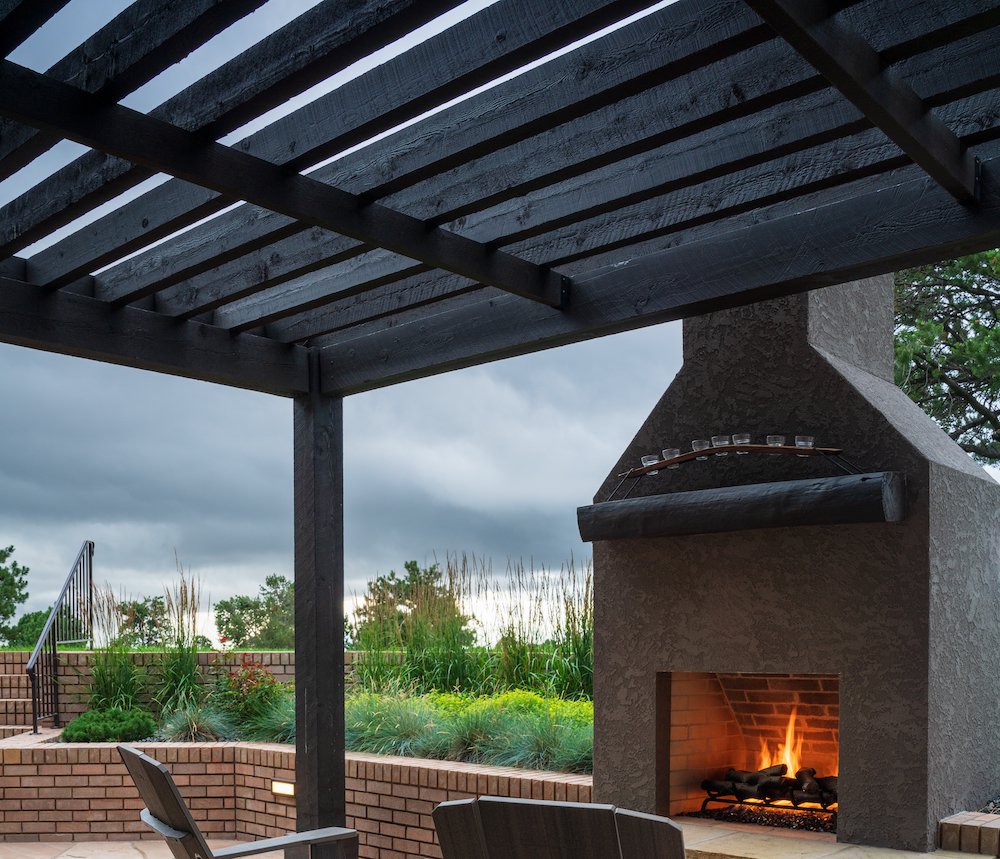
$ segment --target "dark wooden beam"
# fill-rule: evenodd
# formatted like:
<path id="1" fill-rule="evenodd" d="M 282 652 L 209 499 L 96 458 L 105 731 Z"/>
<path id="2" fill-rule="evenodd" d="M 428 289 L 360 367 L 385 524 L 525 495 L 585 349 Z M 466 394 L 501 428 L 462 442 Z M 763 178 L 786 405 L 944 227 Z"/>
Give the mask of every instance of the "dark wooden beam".
<path id="1" fill-rule="evenodd" d="M 554 4 L 546 0 L 501 0 L 354 79 L 236 144 L 244 151 L 297 170 L 364 141 L 603 26 L 645 4 L 637 0 L 578 0 L 572 4 Z M 61 285 L 194 222 L 227 204 L 213 192 L 172 181 L 113 212 L 79 233 L 68 237 L 35 256 L 30 274 L 33 282 Z"/>
<path id="2" fill-rule="evenodd" d="M 712 65 L 678 81 L 643 92 L 495 152 L 488 158 L 478 158 L 428 182 L 416 183 L 427 165 L 441 159 L 440 146 L 430 144 L 440 134 L 432 129 L 422 139 L 407 130 L 369 148 L 339 160 L 314 174 L 326 183 L 359 193 L 370 184 L 373 173 L 397 184 L 417 183 L 391 196 L 392 207 L 438 223 L 496 202 L 518 197 L 534 189 L 614 163 L 618 159 L 703 131 L 692 145 L 679 145 L 688 157 L 663 162 L 676 177 L 692 168 L 689 152 L 708 160 L 697 148 L 713 137 L 711 129 L 729 114 L 746 115 L 820 79 L 781 44 L 760 46 L 733 60 L 732 80 L 740 80 L 744 98 L 736 109 L 717 100 L 722 69 Z M 165 283 L 168 289 L 158 295 L 157 306 L 170 315 L 191 315 L 258 292 L 322 267 L 324 255 L 340 258 L 358 246 L 338 235 L 294 234 L 281 239 L 282 221 L 265 213 L 234 211 L 198 229 L 198 247 L 190 248 L 191 236 L 180 237 L 175 253 L 162 246 L 105 272 L 97 279 L 97 294 L 109 300 L 134 299 Z M 271 221 L 278 244 L 250 252 L 241 271 L 241 259 L 187 279 L 182 286 L 168 288 L 175 267 L 209 258 L 242 221 L 256 237 Z M 484 113 L 462 129 L 464 138 L 496 141 L 497 124 L 508 125 L 512 117 Z M 764 120 L 754 119 L 744 136 L 757 143 Z M 298 308 L 274 303 L 273 312 L 296 313 Z M 573 98 L 576 90 L 555 89 L 559 99 Z M 442 125 L 440 138 L 453 138 Z M 768 69 L 768 75 L 754 74 L 762 68 Z"/>
<path id="3" fill-rule="evenodd" d="M 516 242 L 516 255 L 555 267 L 659 236 L 714 222 L 724 229 L 724 220 L 755 209 L 903 166 L 907 160 L 879 131 L 870 129 L 855 108 L 827 89 L 744 120 L 738 120 L 590 173 L 564 181 L 530 195 L 461 218 L 448 226 L 490 246 L 503 247 Z M 329 313 L 318 314 L 313 328 L 302 312 L 414 273 L 398 263 L 391 274 L 392 255 L 374 252 L 286 284 L 287 289 L 273 287 L 218 310 L 212 322 L 226 329 L 248 330 L 267 323 L 269 335 L 281 340 L 311 338 L 328 331 Z M 953 107 L 957 129 L 983 135 L 989 128 L 989 116 L 960 104 Z M 455 185 L 447 185 L 442 198 L 459 206 L 464 198 Z M 526 164 L 523 173 L 531 173 L 530 160 L 512 157 L 509 164 Z M 465 196 L 478 193 L 471 183 L 464 188 Z M 286 330 L 282 320 L 294 318 L 296 323 Z M 826 144 L 829 138 L 839 139 L 836 147 Z M 406 209 L 421 212 L 418 203 Z M 484 181 L 479 194 L 491 187 Z"/>
<path id="4" fill-rule="evenodd" d="M 87 296 L 50 291 L 0 275 L 0 342 L 6 343 L 285 396 L 309 390 L 305 348 L 290 347 L 256 336 L 231 334 L 201 323 L 176 321 L 148 311 L 130 307 L 117 309 Z"/>
<path id="5" fill-rule="evenodd" d="M 294 544 L 296 699 L 296 824 L 299 831 L 346 825 L 344 689 L 344 537 L 343 510 L 343 406 L 340 398 L 319 393 L 318 361 L 311 355 L 310 393 L 294 398 Z M 313 855 L 323 859 L 341 855 L 337 851 L 317 853 L 313 847 Z"/>
<path id="6" fill-rule="evenodd" d="M 0 57 L 4 57 L 25 41 L 62 8 L 70 0 L 0 0 Z"/>
<path id="7" fill-rule="evenodd" d="M 150 116 L 197 133 L 204 139 L 217 139 L 398 38 L 457 4 L 458 0 L 325 0 L 154 109 Z M 9 255 L 146 179 L 151 171 L 103 152 L 90 152 L 75 160 L 0 209 L 0 256 Z"/>
<path id="8" fill-rule="evenodd" d="M 908 84 L 884 68 L 878 53 L 863 39 L 830 13 L 827 0 L 745 0 L 751 7 L 913 160 L 960 202 L 969 203 L 977 199 L 977 175 L 975 159 L 951 130 L 932 113 Z"/>
<path id="9" fill-rule="evenodd" d="M 104 104 L 98 97 L 85 93 L 5 60 L 0 68 L 0 112 L 134 162 L 210 188 L 230 197 L 241 198 L 306 223 L 320 226 L 553 307 L 562 307 L 568 299 L 568 280 L 532 264 L 438 228 L 427 228 L 422 221 L 375 204 L 364 206 L 358 197 L 302 175 L 286 173 L 281 167 L 217 143 L 205 142 L 197 135 L 122 106 Z"/>
<path id="10" fill-rule="evenodd" d="M 471 216 L 462 222 L 473 239 L 491 241 L 517 255 L 572 273 L 581 269 L 580 261 L 630 248 L 638 255 L 637 243 L 680 236 L 704 225 L 716 225 L 716 232 L 734 228 L 733 220 L 759 209 L 819 194 L 838 195 L 852 183 L 905 166 L 910 160 L 877 130 L 870 130 L 835 143 L 787 153 L 783 157 L 712 178 L 690 188 L 679 188 L 637 203 L 623 201 L 622 207 L 596 205 L 587 210 L 577 210 L 580 201 L 588 201 L 587 187 L 583 185 L 575 203 L 567 194 L 573 183 L 536 197 L 536 206 L 519 222 L 517 210 L 502 206 L 489 217 Z M 1000 116 L 991 108 L 988 99 L 974 97 L 942 108 L 969 144 L 981 144 L 1000 135 Z M 656 187 L 644 191 L 645 176 L 635 182 L 635 198 L 644 197 Z M 519 228 L 502 237 L 496 237 L 497 229 L 514 221 Z M 592 177 L 595 192 L 607 184 L 607 174 Z M 650 178 L 659 173 L 659 165 L 653 165 Z"/>
<path id="11" fill-rule="evenodd" d="M 221 31 L 262 4 L 262 0 L 138 0 L 48 70 L 49 76 L 115 101 L 137 89 Z M 0 178 L 7 177 L 59 142 L 60 138 L 8 120 L 0 120 Z"/>
<path id="12" fill-rule="evenodd" d="M 212 317 L 212 324 L 224 329 L 238 332 L 250 330 L 278 319 L 283 319 L 295 312 L 302 312 L 325 305 L 334 299 L 339 300 L 428 271 L 428 267 L 407 258 L 381 251 L 372 251 L 324 271 L 316 272 L 258 293 L 249 298 L 216 310 Z"/>
<path id="13" fill-rule="evenodd" d="M 960 206 L 932 180 L 919 176 L 885 188 L 676 247 L 575 278 L 573 307 L 560 315 L 536 305 L 523 306 L 505 298 L 494 298 L 372 335 L 325 347 L 322 351 L 327 391 L 352 393 L 666 321 L 870 276 L 1000 246 L 1000 157 L 983 160 L 983 192 L 979 207 Z M 900 172 L 911 176 L 915 167 Z"/>
<path id="14" fill-rule="evenodd" d="M 267 325 L 265 335 L 281 342 L 311 341 L 315 337 L 367 322 L 408 313 L 415 309 L 484 290 L 495 291 L 464 278 L 448 275 L 432 270 L 353 295 L 340 297 L 321 306 Z"/>
<path id="15" fill-rule="evenodd" d="M 352 259 L 370 249 L 362 243 L 318 228 L 304 229 L 303 225 L 291 222 L 287 238 L 274 229 L 277 223 L 273 213 L 266 213 L 254 206 L 246 206 L 245 220 L 253 224 L 248 229 L 240 230 L 236 219 L 228 219 L 221 233 L 234 236 L 234 258 L 230 260 L 216 254 L 205 241 L 206 233 L 200 230 L 193 240 L 198 245 L 192 254 L 182 254 L 182 258 L 198 257 L 221 262 L 206 270 L 178 280 L 176 285 L 170 285 L 171 278 L 160 282 L 147 254 L 142 255 L 140 276 L 134 277 L 127 263 L 104 272 L 97 287 L 101 294 L 117 296 L 123 292 L 127 295 L 141 294 L 153 287 L 156 308 L 167 315 L 188 318 L 213 310 L 227 304 Z M 243 253 L 249 245 L 244 239 L 257 233 L 257 225 L 268 243 Z M 170 242 L 171 261 L 177 259 L 175 244 Z M 166 269 L 174 267 L 168 261 Z"/>
<path id="16" fill-rule="evenodd" d="M 613 102 L 631 90 L 641 91 L 762 40 L 771 33 L 740 0 L 713 0 L 706 8 L 694 9 L 684 4 L 673 6 L 445 111 L 418 123 L 420 130 L 406 129 L 346 160 L 357 167 L 352 182 L 338 162 L 316 171 L 313 178 L 358 194 L 369 192 L 374 181 L 380 189 L 407 184 L 563 122 Z M 83 262 L 109 246 L 109 236 L 121 247 L 149 229 L 138 230 L 136 224 L 167 222 L 173 228 L 183 221 L 180 195 L 166 196 L 157 189 L 141 201 L 127 204 L 121 218 L 110 216 L 100 232 L 91 228 L 38 255 L 29 272 L 34 281 L 58 284 L 94 267 L 81 268 Z M 289 141 L 281 151 L 285 159 L 298 148 L 298 140 L 314 126 L 344 133 L 332 120 L 339 115 L 353 116 L 358 104 L 382 106 L 384 88 L 390 103 L 399 86 L 396 79 L 417 79 L 407 51 L 392 68 L 395 78 L 383 78 L 379 68 L 329 95 L 328 100 L 345 91 L 335 102 L 323 100 L 295 114 L 295 123 L 285 125 Z M 497 4 L 497 10 L 507 12 L 505 19 L 488 18 L 483 26 L 471 26 L 494 7 L 475 15 L 461 33 L 474 41 L 494 41 L 498 31 L 506 33 L 513 21 L 550 17 L 524 0 Z M 413 58 L 434 81 L 443 67 L 461 72 L 469 63 L 467 44 L 457 60 L 434 49 Z M 140 261 L 127 267 L 136 273 L 136 285 L 130 288 L 125 277 L 121 282 L 122 301 L 148 294 L 156 283 Z M 186 277 L 211 267 L 204 254 L 194 255 L 186 248 L 191 261 Z M 213 249 L 212 231 L 228 229 L 220 222 L 201 231 L 206 254 Z M 246 141 L 250 152 L 269 152 L 274 146 L 254 136 Z M 205 203 L 205 192 L 190 193 L 191 208 Z M 261 244 L 249 244 L 247 252 Z M 718 86 L 711 95 L 718 98 Z"/>
<path id="17" fill-rule="evenodd" d="M 768 528 L 881 522 L 898 523 L 905 518 L 905 478 L 898 472 L 873 473 L 713 488 L 705 490 L 676 492 L 598 503 L 578 508 L 578 523 L 581 539 L 587 542 L 623 539 L 663 537 Z"/>
<path id="18" fill-rule="evenodd" d="M 450 228 L 480 240 L 512 242 L 760 163 L 779 159 L 867 127 L 867 119 L 835 91 L 809 92 L 823 81 L 781 42 L 773 41 L 668 83 L 638 94 L 456 168 L 435 179 L 399 191 L 384 202 L 439 224 L 460 217 Z M 297 233 L 287 236 L 281 219 L 244 207 L 179 239 L 104 272 L 96 281 L 97 294 L 113 301 L 158 290 L 157 307 L 170 315 L 188 316 L 216 308 L 306 274 L 363 249 L 340 236 Z M 373 172 L 401 181 L 420 172 L 420 159 L 433 161 L 437 149 L 403 133 L 340 160 L 316 174 L 327 183 L 350 190 L 363 190 Z M 940 99 L 956 86 L 967 96 L 977 91 L 994 55 L 1000 60 L 1000 51 L 991 41 L 966 43 L 908 63 L 907 73 L 927 92 Z M 847 181 L 861 169 L 846 145 L 820 154 L 821 169 L 794 170 L 795 182 L 805 190 L 817 183 L 819 173 L 836 174 L 835 157 L 847 164 L 840 181 Z M 231 237 L 244 228 L 249 236 L 244 249 L 266 238 L 269 220 L 277 242 L 185 279 L 183 274 L 210 265 L 216 247 L 233 248 Z M 717 101 L 721 79 L 740 86 L 742 97 L 736 106 Z M 885 143 L 884 170 L 898 162 L 894 145 Z M 296 314 L 299 308 L 274 302 L 273 313 Z M 559 258 L 542 250 L 527 257 L 536 261 Z M 866 171 L 879 170 L 866 145 Z M 520 225 L 520 231 L 503 224 L 505 214 Z M 792 177 L 777 173 L 779 185 Z M 606 234 L 604 230 L 588 234 L 591 239 Z M 384 159 L 385 146 L 394 156 Z M 694 197 L 708 203 L 708 194 Z"/>

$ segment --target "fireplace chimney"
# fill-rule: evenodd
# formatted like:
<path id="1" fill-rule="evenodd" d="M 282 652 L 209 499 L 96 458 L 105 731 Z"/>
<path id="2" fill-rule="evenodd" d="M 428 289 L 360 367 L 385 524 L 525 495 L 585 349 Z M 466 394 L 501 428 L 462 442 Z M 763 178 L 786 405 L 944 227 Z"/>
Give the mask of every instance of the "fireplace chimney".
<path id="1" fill-rule="evenodd" d="M 595 539 L 595 794 L 599 801 L 661 813 L 668 810 L 673 774 L 663 721 L 669 717 L 668 678 L 675 673 L 814 675 L 839 679 L 839 841 L 923 851 L 934 848 L 938 821 L 957 811 L 976 809 L 1000 789 L 1000 673 L 995 666 L 1000 637 L 1000 486 L 892 383 L 892 278 L 880 277 L 685 320 L 683 367 L 618 461 L 589 508 L 581 508 L 581 524 L 596 508 L 619 516 L 629 502 L 607 501 L 625 471 L 639 465 L 640 456 L 671 447 L 690 451 L 691 440 L 746 431 L 757 444 L 768 434 L 815 436 L 817 446 L 843 448 L 843 457 L 861 472 L 900 474 L 905 482 L 905 516 L 899 521 L 806 524 L 774 522 L 778 527 L 744 528 L 731 510 L 710 528 L 669 536 Z M 731 455 L 681 465 L 638 480 L 629 499 L 794 481 L 820 486 L 841 473 L 827 457 Z"/>

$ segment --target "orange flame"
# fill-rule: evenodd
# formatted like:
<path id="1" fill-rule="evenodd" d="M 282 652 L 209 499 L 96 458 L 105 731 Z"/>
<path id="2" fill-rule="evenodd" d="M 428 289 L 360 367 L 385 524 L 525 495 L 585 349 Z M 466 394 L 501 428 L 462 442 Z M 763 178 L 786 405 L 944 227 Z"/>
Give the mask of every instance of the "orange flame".
<path id="1" fill-rule="evenodd" d="M 801 755 L 803 743 L 803 738 L 796 733 L 796 722 L 797 708 L 792 708 L 786 728 L 784 744 L 778 743 L 776 749 L 772 750 L 772 746 L 765 739 L 761 738 L 757 769 L 762 769 L 782 763 L 786 764 L 788 776 L 793 776 L 801 767 Z"/>

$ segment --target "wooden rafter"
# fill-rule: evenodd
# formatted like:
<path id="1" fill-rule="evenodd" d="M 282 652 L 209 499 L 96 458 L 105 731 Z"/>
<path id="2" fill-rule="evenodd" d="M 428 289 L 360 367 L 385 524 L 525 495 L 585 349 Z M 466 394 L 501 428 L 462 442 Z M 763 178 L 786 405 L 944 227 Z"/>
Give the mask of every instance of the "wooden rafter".
<path id="1" fill-rule="evenodd" d="M 0 342 L 25 346 L 132 367 L 150 370 L 290 397 L 308 391 L 307 349 L 286 346 L 252 335 L 237 336 L 197 322 L 171 320 L 159 314 L 131 307 L 115 308 L 88 296 L 52 291 L 0 275 Z"/>
<path id="2" fill-rule="evenodd" d="M 152 110 L 150 116 L 198 133 L 205 139 L 216 139 L 232 131 L 456 5 L 460 0 L 325 0 Z M 102 152 L 89 152 L 39 182 L 34 188 L 0 208 L 0 256 L 11 254 L 147 179 L 151 171 Z"/>
<path id="3" fill-rule="evenodd" d="M 464 93 L 586 33 L 643 4 L 635 0 L 578 0 L 572 4 L 553 4 L 547 0 L 502 0 L 336 89 L 236 144 L 242 150 L 293 169 L 305 167 L 392 128 L 397 124 Z M 224 207 L 228 203 L 212 191 L 172 180 L 101 218 L 86 234 L 74 233 L 34 257 L 28 274 L 32 282 L 58 287 Z M 164 274 L 183 279 L 220 263 L 189 247 L 185 259 Z M 233 223 L 233 232 L 249 232 L 244 241 L 244 253 L 266 241 L 252 229 L 262 213 L 244 224 Z M 140 274 L 129 295 L 141 298 L 149 284 Z M 513 19 L 525 25 L 510 31 L 507 24 Z M 412 74 L 414 64 L 420 66 L 421 74 Z M 327 181 L 321 173 L 314 177 Z"/>
<path id="4" fill-rule="evenodd" d="M 138 0 L 48 70 L 46 75 L 116 101 L 137 89 L 215 35 L 262 4 L 265 0 Z M 42 134 L 35 129 L 0 119 L 0 179 L 8 176 L 60 141 L 58 136 Z M 123 33 L 130 34 L 129 38 L 122 38 Z"/>
<path id="5" fill-rule="evenodd" d="M 688 243 L 575 279 L 573 310 L 558 317 L 541 307 L 518 307 L 503 298 L 469 302 L 410 326 L 402 324 L 370 336 L 351 339 L 323 348 L 324 383 L 331 392 L 351 393 L 679 318 L 843 282 L 1000 245 L 1000 161 L 999 157 L 982 161 L 984 194 L 975 208 L 954 206 L 954 200 L 930 179 L 921 175 L 899 184 L 706 239 Z"/>
<path id="6" fill-rule="evenodd" d="M 684 198 L 683 190 L 708 181 L 723 189 L 729 184 L 715 177 L 740 174 L 757 194 L 720 195 L 746 208 L 771 203 L 775 194 L 809 193 L 820 183 L 841 183 L 900 164 L 898 149 L 875 131 L 850 143 L 859 154 L 846 170 L 840 167 L 849 144 L 826 146 L 868 127 L 860 111 L 823 86 L 823 79 L 778 41 L 771 41 L 719 63 L 643 92 L 459 166 L 430 181 L 417 182 L 447 144 L 421 145 L 421 141 L 447 137 L 448 117 L 426 121 L 430 128 L 409 130 L 332 164 L 315 174 L 330 184 L 361 191 L 374 173 L 388 185 L 411 185 L 387 198 L 387 204 L 486 242 L 504 244 L 528 240 L 530 259 L 555 263 L 600 252 L 600 241 L 612 233 L 627 245 L 628 231 L 619 227 L 586 230 L 586 245 L 569 254 L 545 247 L 548 233 L 576 223 L 613 224 L 615 211 L 669 194 Z M 133 300 L 157 291 L 156 308 L 171 315 L 191 316 L 261 293 L 218 317 L 246 318 L 256 307 L 263 323 L 322 305 L 322 282 L 329 283 L 328 300 L 341 300 L 336 269 L 317 274 L 309 291 L 298 287 L 308 274 L 365 250 L 340 236 L 301 232 L 285 218 L 238 209 L 178 239 L 176 252 L 165 246 L 108 270 L 97 279 L 97 294 L 110 300 Z M 985 38 L 973 55 L 965 44 L 908 63 L 908 74 L 933 98 L 943 98 L 958 85 L 966 96 L 990 85 L 988 58 L 1000 52 Z M 461 137 L 494 140 L 496 127 L 490 115 L 470 113 Z M 719 205 L 720 194 L 706 188 L 706 193 L 687 197 L 708 207 L 719 221 L 734 210 L 732 205 Z M 981 116 L 956 105 L 957 131 L 985 131 Z M 739 108 L 717 103 L 721 77 L 743 91 Z M 822 168 L 786 171 L 781 164 L 807 158 Z M 350 264 L 356 290 L 364 288 L 360 270 Z M 385 282 L 384 267 L 380 262 L 370 286 Z M 675 219 L 675 232 L 687 223 L 684 216 Z M 276 287 L 293 280 L 285 294 Z"/>
<path id="7" fill-rule="evenodd" d="M 375 204 L 364 206 L 358 197 L 304 176 L 287 173 L 279 166 L 214 142 L 204 142 L 200 136 L 119 105 L 108 105 L 100 99 L 5 60 L 0 68 L 0 113 L 147 167 L 195 183 L 234 198 L 242 198 L 305 223 L 320 226 L 522 296 L 559 308 L 566 302 L 569 282 L 555 273 L 436 227 L 428 229 L 422 221 Z"/>
<path id="8" fill-rule="evenodd" d="M 884 68 L 878 53 L 862 38 L 830 13 L 827 0 L 745 0 L 750 6 L 882 131 L 958 201 L 969 204 L 977 199 L 978 181 L 976 160 L 950 128 L 933 114 L 908 84 Z"/>
<path id="9" fill-rule="evenodd" d="M 69 2 L 69 0 L 0 0 L 0 56 L 5 56 L 15 49 Z"/>

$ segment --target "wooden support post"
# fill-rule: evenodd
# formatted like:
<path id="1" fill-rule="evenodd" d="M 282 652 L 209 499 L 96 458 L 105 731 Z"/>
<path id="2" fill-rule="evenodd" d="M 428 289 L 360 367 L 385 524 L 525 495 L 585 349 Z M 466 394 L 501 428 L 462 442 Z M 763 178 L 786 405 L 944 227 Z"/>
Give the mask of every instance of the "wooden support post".
<path id="1" fill-rule="evenodd" d="M 345 824 L 344 693 L 344 660 L 343 461 L 342 398 L 319 393 L 318 354 L 310 354 L 310 394 L 294 397 L 294 539 L 296 702 L 296 796 L 298 832 Z M 336 846 L 313 846 L 312 859 L 331 859 L 338 855 Z"/>

